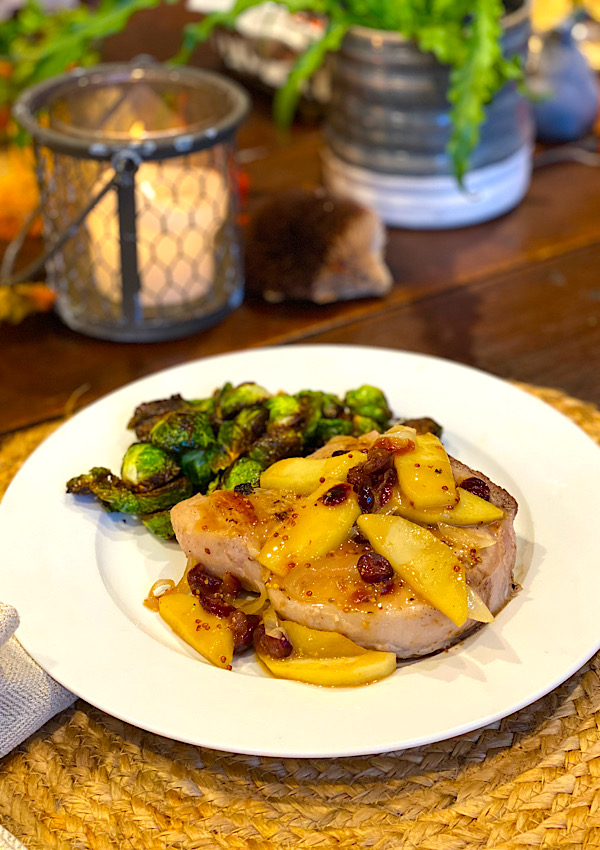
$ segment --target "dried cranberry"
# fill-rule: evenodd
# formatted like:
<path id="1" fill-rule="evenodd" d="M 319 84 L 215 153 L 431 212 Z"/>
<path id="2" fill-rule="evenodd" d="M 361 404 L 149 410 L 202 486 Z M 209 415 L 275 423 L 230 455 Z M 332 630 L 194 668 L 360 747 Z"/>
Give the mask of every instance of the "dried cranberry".
<path id="1" fill-rule="evenodd" d="M 366 545 L 368 542 L 368 540 L 358 528 L 355 524 L 352 528 L 350 532 L 350 537 L 353 542 L 360 545 Z"/>
<path id="2" fill-rule="evenodd" d="M 388 560 L 383 556 L 375 552 L 371 551 L 362 555 L 357 562 L 357 568 L 361 577 L 366 583 L 371 584 L 388 581 L 393 578 L 394 574 L 393 568 Z"/>
<path id="3" fill-rule="evenodd" d="M 490 490 L 488 484 L 481 479 L 473 476 L 466 479 L 460 483 L 460 487 L 465 490 L 487 501 L 490 501 Z"/>
<path id="4" fill-rule="evenodd" d="M 319 499 L 325 506 L 337 506 L 347 500 L 351 491 L 350 485 L 344 482 L 331 486 Z"/>
<path id="5" fill-rule="evenodd" d="M 375 497 L 371 488 L 367 486 L 362 486 L 358 492 L 358 503 L 360 508 L 363 513 L 368 513 L 372 512 L 375 504 Z"/>
<path id="6" fill-rule="evenodd" d="M 349 603 L 353 605 L 358 605 L 367 601 L 371 601 L 371 592 L 365 588 L 359 587 L 351 593 L 348 599 Z"/>
<path id="7" fill-rule="evenodd" d="M 393 462 L 393 452 L 388 449 L 386 445 L 379 445 L 379 442 L 369 450 L 366 461 L 350 469 L 347 476 L 347 480 L 352 486 L 358 497 L 358 502 L 363 513 L 370 513 L 386 504 L 393 495 L 393 487 L 397 479 L 396 471 Z"/>
<path id="8" fill-rule="evenodd" d="M 364 479 L 363 470 L 364 464 L 360 464 L 356 466 L 351 468 L 350 468 L 347 474 L 347 480 L 356 490 L 356 486 L 360 486 Z"/>
<path id="9" fill-rule="evenodd" d="M 388 580 L 382 584 L 379 590 L 380 596 L 385 596 L 390 594 L 394 592 L 396 588 L 397 584 L 392 580 Z M 401 586 L 403 582 L 399 581 L 399 586 Z"/>
<path id="10" fill-rule="evenodd" d="M 198 598 L 204 610 L 208 613 L 223 619 L 227 618 L 237 610 L 226 601 L 222 594 L 218 593 L 210 594 L 200 592 Z"/>
<path id="11" fill-rule="evenodd" d="M 394 485 L 397 479 L 397 475 L 395 469 L 387 469 L 384 474 L 382 480 L 377 489 L 377 496 L 378 506 L 382 507 L 389 502 L 393 495 Z"/>
<path id="12" fill-rule="evenodd" d="M 389 448 L 385 446 L 374 446 L 369 452 L 366 460 L 363 465 L 364 472 L 368 475 L 374 475 L 388 468 L 392 462 L 393 455 Z"/>
<path id="13" fill-rule="evenodd" d="M 223 575 L 222 582 L 223 591 L 235 598 L 238 596 L 242 589 L 242 585 L 240 581 L 236 576 L 229 572 L 227 572 Z"/>
<path id="14" fill-rule="evenodd" d="M 252 643 L 253 633 L 260 622 L 260 618 L 257 614 L 248 615 L 237 609 L 231 616 L 229 626 L 233 633 L 234 641 L 234 652 L 241 652 L 247 649 Z"/>
<path id="15" fill-rule="evenodd" d="M 221 579 L 207 572 L 202 564 L 199 563 L 190 569 L 187 575 L 187 581 L 192 593 L 196 594 L 199 592 L 211 593 L 220 591 L 222 584 Z"/>
<path id="16" fill-rule="evenodd" d="M 277 637 L 266 634 L 264 624 L 262 623 L 255 628 L 253 635 L 253 642 L 257 652 L 268 655 L 274 658 L 282 658 L 290 656 L 294 648 L 285 636 Z"/>

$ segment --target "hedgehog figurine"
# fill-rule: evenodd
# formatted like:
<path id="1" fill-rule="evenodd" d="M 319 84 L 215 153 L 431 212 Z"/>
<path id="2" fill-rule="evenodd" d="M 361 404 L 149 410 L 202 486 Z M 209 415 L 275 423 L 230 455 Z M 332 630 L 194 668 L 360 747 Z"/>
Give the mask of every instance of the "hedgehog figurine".
<path id="1" fill-rule="evenodd" d="M 376 213 L 347 198 L 337 197 L 321 189 L 310 191 L 298 189 L 279 193 L 263 204 L 250 219 L 247 228 L 245 250 L 245 276 L 247 293 L 260 296 L 272 304 L 287 300 L 303 300 L 322 305 L 338 301 L 367 297 L 382 297 L 392 288 L 392 277 L 383 257 L 386 233 L 385 228 Z"/>

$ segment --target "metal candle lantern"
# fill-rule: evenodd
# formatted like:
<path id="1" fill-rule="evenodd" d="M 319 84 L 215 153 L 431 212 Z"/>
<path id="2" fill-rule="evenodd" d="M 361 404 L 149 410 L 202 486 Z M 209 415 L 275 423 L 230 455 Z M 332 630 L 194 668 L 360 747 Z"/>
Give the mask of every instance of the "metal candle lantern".
<path id="1" fill-rule="evenodd" d="M 132 65 L 110 64 L 76 70 L 26 90 L 15 105 L 14 116 L 33 138 L 44 223 L 47 281 L 57 294 L 57 311 L 67 326 L 92 336 L 118 341 L 154 341 L 180 337 L 214 324 L 242 302 L 243 274 L 237 219 L 237 188 L 234 161 L 234 135 L 248 108 L 248 97 L 240 87 L 218 74 L 191 68 L 169 68 L 150 61 Z"/>

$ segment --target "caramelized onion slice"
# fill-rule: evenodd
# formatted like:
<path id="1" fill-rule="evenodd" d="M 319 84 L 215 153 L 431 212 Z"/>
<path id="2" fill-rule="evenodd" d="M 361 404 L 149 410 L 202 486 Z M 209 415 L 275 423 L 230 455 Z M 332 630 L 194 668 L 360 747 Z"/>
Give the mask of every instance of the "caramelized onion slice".
<path id="1" fill-rule="evenodd" d="M 272 605 L 268 605 L 263 615 L 263 622 L 265 629 L 265 634 L 270 637 L 281 639 L 282 637 L 287 639 L 287 634 L 279 619 L 275 610 Z"/>
<path id="2" fill-rule="evenodd" d="M 445 523 L 439 523 L 438 526 L 439 531 L 444 540 L 453 546 L 468 549 L 473 548 L 480 550 L 495 545 L 496 540 L 489 530 L 485 528 L 455 526 Z"/>
<path id="3" fill-rule="evenodd" d="M 260 596 L 254 596 L 247 599 L 236 599 L 235 603 L 235 607 L 247 615 L 260 613 L 259 612 L 264 608 L 267 603 L 268 599 L 266 588 L 261 589 Z"/>
<path id="4" fill-rule="evenodd" d="M 167 590 L 172 590 L 175 586 L 175 582 L 171 579 L 161 578 L 156 580 L 151 587 L 148 595 L 151 597 L 157 598 L 163 595 Z"/>
<path id="5" fill-rule="evenodd" d="M 494 621 L 494 616 L 481 597 L 471 586 L 467 585 L 468 618 L 484 623 L 489 623 Z"/>

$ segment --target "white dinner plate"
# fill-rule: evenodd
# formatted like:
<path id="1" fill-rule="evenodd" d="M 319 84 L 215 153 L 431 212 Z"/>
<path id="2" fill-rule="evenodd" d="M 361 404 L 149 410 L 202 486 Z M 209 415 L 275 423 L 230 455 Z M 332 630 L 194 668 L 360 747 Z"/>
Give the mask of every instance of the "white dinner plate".
<path id="1" fill-rule="evenodd" d="M 598 566 L 597 522 L 600 515 L 600 451 L 574 423 L 536 398 L 495 377 L 455 363 L 421 355 L 368 347 L 302 345 L 254 350 L 208 358 L 163 371 L 118 390 L 78 413 L 41 445 L 18 473 L 0 506 L 0 598 L 18 608 L 21 619 L 17 637 L 39 664 L 68 689 L 106 712 L 145 729 L 177 740 L 232 752 L 293 757 L 359 755 L 405 748 L 454 736 L 495 721 L 544 695 L 576 671 L 600 646 L 600 570 Z M 125 426 L 137 404 L 173 394 L 201 398 L 226 381 L 236 382 L 255 380 L 271 390 L 321 389 L 340 393 L 368 382 L 384 389 L 396 416 L 431 416 L 442 424 L 448 451 L 510 491 L 519 502 L 517 574 L 522 590 L 489 625 L 448 651 L 400 667 L 388 679 L 360 688 L 330 689 L 271 678 L 248 658 L 230 672 L 207 665 L 142 604 L 151 584 L 160 577 L 180 578 L 186 560 L 175 543 L 157 540 L 135 519 L 103 512 L 93 500 L 65 494 L 65 481 L 97 465 L 119 471 L 122 454 L 135 437 Z"/>

